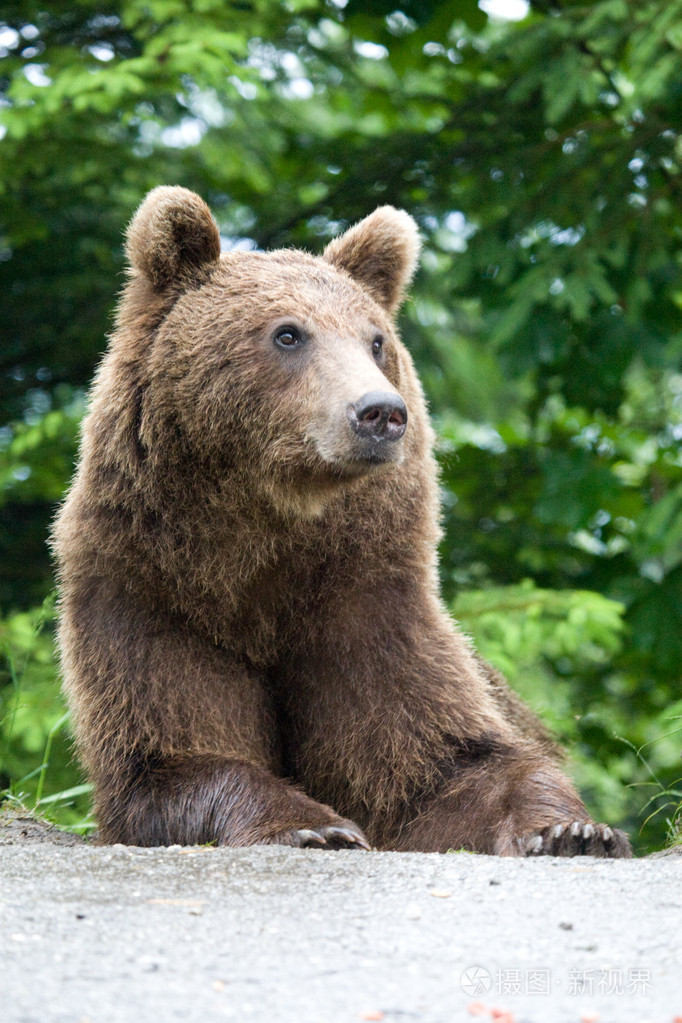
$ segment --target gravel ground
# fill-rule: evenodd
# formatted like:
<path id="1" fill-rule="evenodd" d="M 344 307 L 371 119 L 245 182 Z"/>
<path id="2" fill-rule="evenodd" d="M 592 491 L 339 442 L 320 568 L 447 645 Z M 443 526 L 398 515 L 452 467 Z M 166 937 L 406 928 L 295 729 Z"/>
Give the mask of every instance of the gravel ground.
<path id="1" fill-rule="evenodd" d="M 442 1023 L 495 1019 L 501 1023 L 665 1023 L 682 1018 L 682 858 L 606 862 L 589 858 L 513 860 L 463 854 L 437 855 L 306 850 L 271 847 L 244 849 L 145 849 L 62 844 L 58 833 L 33 835 L 15 822 L 13 845 L 0 840 L 0 1023 L 150 1023 L 234 1021 L 241 1023 L 355 1023 L 359 1021 Z"/>

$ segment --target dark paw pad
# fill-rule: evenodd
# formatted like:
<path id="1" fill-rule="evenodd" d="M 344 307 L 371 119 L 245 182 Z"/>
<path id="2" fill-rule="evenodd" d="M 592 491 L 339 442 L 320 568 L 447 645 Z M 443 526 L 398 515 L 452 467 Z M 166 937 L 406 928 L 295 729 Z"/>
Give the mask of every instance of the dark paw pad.
<path id="1" fill-rule="evenodd" d="M 524 841 L 526 856 L 548 855 L 559 856 L 575 856 L 584 855 L 605 858 L 626 858 L 632 855 L 628 838 L 623 832 L 603 824 L 597 824 L 588 820 L 561 823 L 547 827 L 542 830 L 527 837 Z"/>
<path id="2" fill-rule="evenodd" d="M 358 849 L 369 850 L 370 846 L 361 830 L 356 825 L 349 821 L 344 821 L 336 825 L 319 825 L 313 828 L 293 829 L 277 833 L 269 840 L 271 844 L 281 844 L 299 848 L 350 849 Z"/>

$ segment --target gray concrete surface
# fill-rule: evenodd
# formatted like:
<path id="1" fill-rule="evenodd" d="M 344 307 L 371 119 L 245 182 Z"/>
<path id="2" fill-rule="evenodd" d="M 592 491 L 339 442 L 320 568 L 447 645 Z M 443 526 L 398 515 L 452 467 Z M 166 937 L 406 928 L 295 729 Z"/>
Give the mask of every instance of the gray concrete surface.
<path id="1" fill-rule="evenodd" d="M 142 1023 L 233 1021 L 295 1023 L 355 1023 L 361 1021 L 440 1023 L 497 1019 L 499 1023 L 671 1023 L 682 1011 L 682 859 L 603 861 L 587 859 L 505 860 L 482 856 L 333 852 L 266 847 L 238 850 L 67 847 L 45 844 L 0 846 L 0 1021 L 6 1023 Z"/>

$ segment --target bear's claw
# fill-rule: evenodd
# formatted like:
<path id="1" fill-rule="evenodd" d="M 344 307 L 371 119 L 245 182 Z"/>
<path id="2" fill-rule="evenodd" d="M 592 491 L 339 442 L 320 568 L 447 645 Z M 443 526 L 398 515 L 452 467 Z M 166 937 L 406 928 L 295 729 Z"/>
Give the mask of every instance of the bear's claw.
<path id="1" fill-rule="evenodd" d="M 312 828 L 293 829 L 277 833 L 269 840 L 269 844 L 278 844 L 301 848 L 312 848 L 339 849 L 344 848 L 369 850 L 370 846 L 361 830 L 351 822 L 344 822 L 338 825 L 322 825 Z"/>
<path id="2" fill-rule="evenodd" d="M 523 839 L 523 854 L 527 856 L 549 855 L 558 856 L 569 856 L 586 855 L 603 858 L 628 858 L 632 855 L 627 836 L 622 832 L 603 824 L 597 824 L 589 820 L 568 822 L 549 826 Z"/>

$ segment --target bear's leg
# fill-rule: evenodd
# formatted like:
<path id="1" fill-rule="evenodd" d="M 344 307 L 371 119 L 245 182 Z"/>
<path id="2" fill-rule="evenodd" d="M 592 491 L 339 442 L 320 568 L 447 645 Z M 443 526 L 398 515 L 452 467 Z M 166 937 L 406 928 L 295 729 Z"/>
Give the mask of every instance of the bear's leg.
<path id="1" fill-rule="evenodd" d="M 384 849 L 442 851 L 461 848 L 498 855 L 589 854 L 608 857 L 631 855 L 626 835 L 593 822 L 570 782 L 557 765 L 557 754 L 530 711 L 522 706 L 476 657 L 432 595 L 411 585 L 409 578 L 392 589 L 377 567 L 363 588 L 357 580 L 307 626 L 305 649 L 290 670 L 287 691 L 294 773 L 309 793 L 362 824 L 373 844 Z"/>
<path id="2" fill-rule="evenodd" d="M 541 749 L 520 743 L 518 747 L 499 747 L 482 755 L 477 763 L 464 755 L 460 764 L 453 762 L 453 776 L 440 793 L 429 800 L 401 832 L 394 847 L 403 850 L 433 850 L 445 852 L 450 849 L 466 848 L 474 851 L 509 856 L 555 855 L 559 856 L 590 855 L 600 857 L 630 857 L 631 851 L 627 837 L 622 832 L 592 821 L 569 781 Z"/>
<path id="3" fill-rule="evenodd" d="M 94 581 L 91 587 L 65 593 L 62 606 L 61 641 L 66 690 L 74 713 L 79 751 L 95 786 L 95 810 L 103 842 L 148 845 L 215 843 L 233 845 L 263 843 L 369 848 L 360 828 L 280 778 L 281 758 L 277 719 L 269 693 L 259 676 L 227 651 L 185 624 L 151 611 L 127 593 L 113 592 L 106 582 Z"/>
<path id="4" fill-rule="evenodd" d="M 120 778 L 97 788 L 96 814 L 100 824 L 100 839 L 104 842 L 145 846 L 188 845 L 211 843 L 234 846 L 261 844 L 282 844 L 300 847 L 309 846 L 332 848 L 370 848 L 363 834 L 353 822 L 342 819 L 329 808 L 310 799 L 303 793 L 265 770 L 247 762 L 216 755 L 205 754 L 185 756 L 159 756 L 129 771 L 126 784 L 121 787 Z"/>

